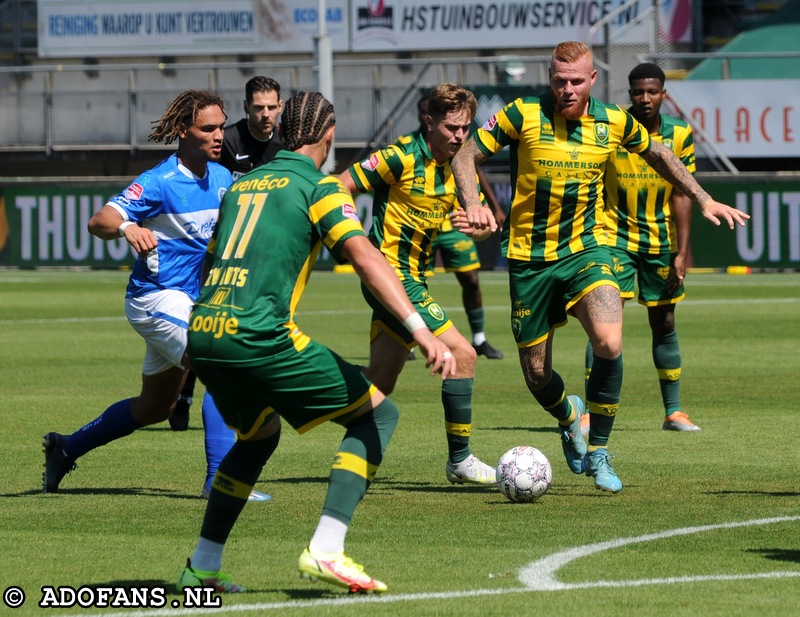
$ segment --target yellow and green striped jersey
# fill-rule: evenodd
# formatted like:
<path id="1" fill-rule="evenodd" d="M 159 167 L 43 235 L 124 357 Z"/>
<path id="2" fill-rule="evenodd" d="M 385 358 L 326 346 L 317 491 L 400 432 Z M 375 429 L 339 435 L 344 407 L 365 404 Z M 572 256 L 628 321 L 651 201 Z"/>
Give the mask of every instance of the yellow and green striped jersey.
<path id="1" fill-rule="evenodd" d="M 640 253 L 658 254 L 675 253 L 678 249 L 675 223 L 671 206 L 672 185 L 648 165 L 640 156 L 619 148 L 607 167 L 605 184 L 606 190 L 606 225 L 609 245 Z M 696 169 L 692 128 L 685 121 L 661 114 L 659 132 L 649 134 L 651 139 L 661 143 L 673 151 L 693 175 Z"/>
<path id="2" fill-rule="evenodd" d="M 365 235 L 350 194 L 338 179 L 320 172 L 310 157 L 292 151 L 282 150 L 268 163 L 239 178 L 228 188 L 222 203 L 214 241 L 209 250 L 213 252 L 210 272 L 193 309 L 189 330 L 189 351 L 193 359 L 250 364 L 262 362 L 264 357 L 294 348 L 299 351 L 311 341 L 295 323 L 295 312 L 321 249 L 325 247 L 340 261 L 344 259 L 342 249 L 348 238 Z"/>
<path id="3" fill-rule="evenodd" d="M 508 145 L 510 149 L 512 196 L 509 218 L 504 226 L 502 248 L 508 258 L 536 262 L 551 262 L 591 247 L 606 244 L 603 226 L 603 178 L 608 160 L 619 146 L 642 155 L 650 149 L 650 138 L 643 126 L 619 106 L 604 104 L 590 97 L 588 113 L 577 120 L 567 120 L 555 113 L 551 93 L 537 97 L 518 98 L 489 119 L 473 136 L 480 150 L 490 156 Z"/>
<path id="4" fill-rule="evenodd" d="M 399 136 L 396 141 L 395 144 L 399 146 L 407 145 L 423 136 L 424 134 L 420 128 L 409 133 Z M 448 233 L 455 230 L 449 217 L 445 217 L 439 233 Z M 456 207 L 460 207 L 460 203 Z"/>
<path id="5" fill-rule="evenodd" d="M 458 206 L 455 184 L 450 163 L 436 164 L 423 135 L 413 135 L 374 153 L 348 170 L 359 192 L 374 192 L 372 225 L 369 232 L 370 240 L 386 257 L 403 281 L 409 277 L 422 283 L 431 253 L 431 245 L 443 225 L 448 214 Z"/>

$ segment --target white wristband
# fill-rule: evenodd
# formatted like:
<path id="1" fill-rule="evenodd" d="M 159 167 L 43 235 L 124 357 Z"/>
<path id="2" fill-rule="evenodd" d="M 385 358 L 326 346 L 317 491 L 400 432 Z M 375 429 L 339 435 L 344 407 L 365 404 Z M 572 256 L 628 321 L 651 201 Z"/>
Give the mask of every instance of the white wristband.
<path id="1" fill-rule="evenodd" d="M 403 325 L 412 333 L 418 329 L 427 328 L 427 327 L 422 317 L 416 312 L 414 312 L 407 317 L 403 322 Z"/>
<path id="2" fill-rule="evenodd" d="M 118 229 L 118 233 L 120 237 L 124 237 L 125 235 L 125 231 L 128 227 L 137 224 L 131 221 L 126 221 L 121 224 L 120 225 Z"/>

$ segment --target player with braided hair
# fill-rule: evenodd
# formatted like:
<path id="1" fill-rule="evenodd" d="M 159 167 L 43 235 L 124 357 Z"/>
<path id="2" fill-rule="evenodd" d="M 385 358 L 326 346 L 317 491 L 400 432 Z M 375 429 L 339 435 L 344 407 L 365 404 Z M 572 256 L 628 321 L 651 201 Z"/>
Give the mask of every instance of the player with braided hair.
<path id="1" fill-rule="evenodd" d="M 213 397 L 227 424 L 237 430 L 239 437 L 215 475 L 196 549 L 179 577 L 177 588 L 202 586 L 233 593 L 245 590 L 221 571 L 222 551 L 252 488 L 280 441 L 281 417 L 301 434 L 329 420 L 341 425 L 346 431 L 333 461 L 327 494 L 316 531 L 298 560 L 298 569 L 304 577 L 321 580 L 356 593 L 385 592 L 388 586 L 366 574 L 363 567 L 344 554 L 344 541 L 353 514 L 374 478 L 398 419 L 398 409 L 359 369 L 303 333 L 295 321 L 294 312 L 323 245 L 340 261 L 348 260 L 368 289 L 405 328 L 426 357 L 427 365 L 444 379 L 454 376 L 457 362 L 449 348 L 427 329 L 384 256 L 372 246 L 362 228 L 349 192 L 338 180 L 319 171 L 330 153 L 335 129 L 334 107 L 319 92 L 299 92 L 285 103 L 281 124 L 281 137 L 288 150 L 280 151 L 271 162 L 235 180 L 223 200 L 220 222 L 214 236 L 211 271 L 190 318 L 188 353 L 194 370 Z"/>
<path id="2" fill-rule="evenodd" d="M 324 136 L 325 131 L 335 124 L 335 117 L 333 105 L 318 93 L 312 93 L 306 92 L 293 99 L 293 104 L 285 110 L 282 119 L 283 123 L 281 131 L 286 148 L 291 151 L 295 151 L 306 145 L 314 144 L 320 141 Z"/>
<path id="3" fill-rule="evenodd" d="M 177 151 L 153 168 L 143 173 L 119 195 L 109 200 L 89 221 L 89 232 L 105 241 L 124 237 L 138 257 L 131 273 L 126 294 L 126 315 L 130 324 L 146 342 L 140 394 L 114 403 L 97 418 L 68 436 L 51 431 L 44 436 L 45 467 L 42 487 L 46 493 L 56 492 L 64 476 L 74 468 L 77 459 L 92 450 L 129 435 L 139 428 L 169 419 L 186 373 L 185 353 L 189 314 L 200 289 L 203 258 L 217 221 L 221 199 L 232 180 L 230 172 L 219 164 L 225 119 L 224 102 L 215 92 L 187 89 L 178 95 L 155 124 L 149 140 L 168 143 L 178 140 Z"/>

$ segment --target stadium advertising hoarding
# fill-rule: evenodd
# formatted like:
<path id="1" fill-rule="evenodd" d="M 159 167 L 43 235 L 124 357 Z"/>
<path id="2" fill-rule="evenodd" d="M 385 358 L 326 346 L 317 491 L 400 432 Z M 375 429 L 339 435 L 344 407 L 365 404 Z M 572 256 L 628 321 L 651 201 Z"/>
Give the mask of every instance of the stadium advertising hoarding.
<path id="1" fill-rule="evenodd" d="M 9 232 L 5 245 L 0 248 L 0 265 L 20 267 L 114 267 L 133 266 L 135 255 L 125 239 L 121 238 L 106 242 L 90 234 L 86 226 L 91 216 L 103 206 L 109 198 L 119 193 L 120 186 L 82 185 L 64 185 L 42 186 L 6 186 L 0 196 L 0 204 L 4 204 L 6 224 Z M 3 214 L 0 206 L 0 220 Z"/>
<path id="2" fill-rule="evenodd" d="M 126 241 L 121 238 L 106 242 L 92 236 L 87 229 L 88 219 L 112 196 L 118 193 L 120 185 L 7 185 L 0 196 L 0 266 L 24 267 L 131 267 L 135 258 Z M 748 225 L 731 232 L 726 225 L 716 228 L 702 220 L 696 207 L 692 238 L 693 263 L 695 267 L 726 267 L 731 265 L 800 270 L 800 179 L 775 178 L 743 179 L 714 179 L 705 176 L 700 182 L 716 199 L 735 206 L 752 215 Z M 512 190 L 503 174 L 491 174 L 492 185 L 502 203 L 507 204 Z M 363 194 L 355 200 L 359 215 L 366 228 L 371 224 L 371 197 Z M 486 267 L 502 263 L 495 254 L 482 257 Z M 325 251 L 319 264 L 321 268 L 332 267 L 333 262 Z"/>
<path id="3" fill-rule="evenodd" d="M 265 2 L 257 0 L 228 0 L 224 2 L 196 0 L 139 0 L 135 2 L 108 0 L 80 3 L 69 0 L 38 0 L 38 51 L 41 58 L 103 56 L 199 55 L 312 52 L 314 48 L 314 36 L 318 32 L 317 0 L 280 0 Z M 348 51 L 348 0 L 326 0 L 326 26 L 333 51 Z"/>
<path id="4" fill-rule="evenodd" d="M 82 4 L 69 0 L 38 0 L 38 51 L 41 58 L 104 56 L 197 55 L 281 53 L 311 53 L 317 31 L 318 0 L 227 0 L 223 3 L 205 0 L 142 0 L 136 1 L 100 0 Z M 487 49 L 549 47 L 563 40 L 585 40 L 592 25 L 624 4 L 626 0 L 568 0 L 546 1 L 505 0 L 438 0 L 326 0 L 327 30 L 334 51 L 401 51 L 451 49 Z M 689 41 L 691 33 L 691 5 L 687 3 L 660 3 L 661 39 L 672 41 Z M 641 0 L 628 7 L 613 21 L 612 30 L 624 34 L 626 43 L 646 43 L 651 35 L 645 20 L 636 22 L 653 4 L 652 0 Z M 603 44 L 603 29 L 594 35 L 592 43 Z"/>
<path id="5" fill-rule="evenodd" d="M 703 130 L 727 157 L 797 157 L 800 146 L 800 80 L 715 80 L 711 81 L 689 80 L 674 80 L 667 85 L 668 94 L 687 115 L 687 120 L 692 126 Z M 702 136 L 696 132 L 695 141 L 700 148 L 703 143 Z"/>
<path id="6" fill-rule="evenodd" d="M 724 268 L 733 265 L 740 265 L 768 269 L 789 269 L 800 270 L 800 180 L 794 179 L 759 177 L 758 179 L 716 180 L 700 178 L 703 187 L 717 200 L 735 207 L 752 216 L 745 227 L 737 227 L 732 233 L 724 222 L 720 227 L 714 227 L 702 218 L 698 208 L 694 208 L 691 241 L 694 267 Z"/>
<path id="7" fill-rule="evenodd" d="M 352 0 L 350 19 L 352 51 L 406 51 L 438 49 L 484 49 L 550 47 L 564 40 L 586 40 L 592 25 L 624 4 L 626 0 L 562 0 L 558 1 L 488 0 Z M 612 31 L 631 30 L 624 35 L 627 43 L 647 42 L 651 33 L 645 25 L 633 27 L 634 21 L 653 5 L 650 0 L 641 0 L 625 9 L 613 22 Z M 676 41 L 688 36 L 691 20 L 690 7 L 682 6 L 680 14 L 664 16 L 672 22 L 682 24 L 681 28 L 671 27 L 668 32 Z M 604 41 L 602 28 L 591 41 L 599 45 Z M 675 13 L 675 7 L 668 7 L 669 13 Z"/>

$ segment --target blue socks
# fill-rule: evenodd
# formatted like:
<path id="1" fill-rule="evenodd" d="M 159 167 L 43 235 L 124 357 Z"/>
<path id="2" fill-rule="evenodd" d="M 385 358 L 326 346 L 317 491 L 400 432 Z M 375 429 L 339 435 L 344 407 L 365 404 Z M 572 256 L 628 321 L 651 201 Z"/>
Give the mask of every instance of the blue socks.
<path id="1" fill-rule="evenodd" d="M 207 466 L 207 472 L 205 484 L 205 488 L 210 489 L 213 478 L 221 462 L 236 442 L 236 433 L 226 425 L 210 394 L 205 393 L 202 408 L 202 415 L 205 437 L 205 446 Z"/>
<path id="2" fill-rule="evenodd" d="M 131 398 L 116 402 L 108 407 L 98 418 L 82 427 L 67 438 L 64 447 L 64 452 L 68 459 L 73 461 L 90 451 L 132 433 L 141 426 L 131 415 Z"/>

